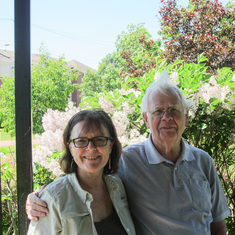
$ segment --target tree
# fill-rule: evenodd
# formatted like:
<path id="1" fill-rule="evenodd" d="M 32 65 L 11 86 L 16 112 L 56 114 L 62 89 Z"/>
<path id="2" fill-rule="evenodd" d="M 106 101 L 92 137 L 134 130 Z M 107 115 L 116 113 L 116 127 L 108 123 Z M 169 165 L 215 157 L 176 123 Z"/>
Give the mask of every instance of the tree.
<path id="1" fill-rule="evenodd" d="M 110 91 L 121 88 L 121 85 L 124 81 L 126 76 L 130 75 L 134 77 L 143 75 L 143 71 L 148 71 L 152 68 L 156 66 L 155 57 L 158 55 L 160 46 L 160 41 L 155 41 L 151 40 L 151 36 L 147 30 L 142 22 L 142 24 L 134 25 L 132 24 L 127 26 L 127 32 L 123 32 L 117 36 L 116 45 L 116 49 L 113 53 L 109 54 L 104 58 L 100 64 L 97 72 L 91 73 L 87 73 L 83 78 L 81 87 L 82 93 L 82 97 L 90 96 L 94 96 L 97 94 L 94 92 Z"/>
<path id="2" fill-rule="evenodd" d="M 163 57 L 166 58 L 168 63 L 173 62 L 178 59 L 183 60 L 188 63 L 197 62 L 198 55 L 203 54 L 207 59 L 208 70 L 214 72 L 219 68 L 224 67 L 229 67 L 234 69 L 235 65 L 235 27 L 234 23 L 235 19 L 235 9 L 234 4 L 230 3 L 225 7 L 217 0 L 203 0 L 199 1 L 195 0 L 190 0 L 188 5 L 186 8 L 177 6 L 177 0 L 162 0 L 161 2 L 162 6 L 159 12 L 161 17 L 161 33 L 165 48 L 163 53 Z"/>
<path id="3" fill-rule="evenodd" d="M 80 86 L 80 90 L 82 90 L 82 97 L 93 96 L 98 93 L 102 92 L 104 90 L 113 90 L 121 87 L 120 86 L 121 80 L 119 74 L 120 74 L 120 70 L 118 66 L 119 63 L 117 59 L 116 53 L 114 52 L 113 54 L 109 54 L 104 58 L 100 64 L 97 72 L 86 72 L 83 78 L 82 77 L 82 82 Z"/>
<path id="4" fill-rule="evenodd" d="M 92 96 L 95 94 L 93 93 L 101 92 L 101 78 L 99 74 L 97 72 L 93 71 L 87 71 L 84 75 L 83 79 L 82 77 L 82 82 L 79 86 L 79 88 L 82 92 L 81 96 Z"/>
<path id="5" fill-rule="evenodd" d="M 138 24 L 137 26 L 133 25 L 128 26 L 128 32 L 122 32 L 122 34 L 118 36 L 116 43 L 117 51 L 123 59 L 122 65 L 123 64 L 121 75 L 125 77 L 127 76 L 136 77 L 140 77 L 151 70 L 151 68 L 155 68 L 156 64 L 156 58 L 160 53 L 160 48 L 161 44 L 160 40 L 155 41 L 151 39 L 151 36 L 147 30 L 143 26 L 143 24 Z"/>
<path id="6" fill-rule="evenodd" d="M 67 107 L 68 99 L 73 91 L 77 88 L 77 84 L 71 84 L 71 81 L 77 79 L 79 72 L 74 72 L 68 67 L 66 62 L 62 56 L 58 60 L 50 58 L 49 55 L 42 54 L 38 64 L 32 68 L 32 77 L 31 81 L 32 87 L 32 107 L 33 129 L 33 133 L 41 133 L 43 130 L 41 121 L 43 115 L 47 110 L 49 108 L 54 109 L 63 110 Z M 10 77 L 4 77 L 2 80 L 3 84 L 0 88 L 0 107 L 1 113 L 2 125 L 5 131 L 10 132 L 13 136 L 15 132 L 15 94 L 14 75 Z"/>
<path id="7" fill-rule="evenodd" d="M 125 68 L 121 73 L 121 75 L 125 77 L 129 76 L 132 77 L 141 77 L 150 71 L 151 69 L 156 68 L 156 60 L 157 56 L 161 53 L 160 46 L 162 44 L 158 41 L 154 42 L 153 40 L 149 40 L 144 36 L 146 35 L 141 35 L 140 34 L 139 39 L 140 48 L 142 48 L 142 50 L 137 53 L 132 53 L 125 51 L 122 52 L 121 55 L 124 60 L 126 60 L 126 64 Z"/>

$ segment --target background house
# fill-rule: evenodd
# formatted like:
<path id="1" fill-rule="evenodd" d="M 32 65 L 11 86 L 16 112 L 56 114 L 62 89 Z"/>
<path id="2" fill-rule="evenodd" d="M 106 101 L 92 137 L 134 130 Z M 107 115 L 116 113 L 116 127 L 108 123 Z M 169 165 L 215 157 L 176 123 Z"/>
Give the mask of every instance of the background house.
<path id="1" fill-rule="evenodd" d="M 2 83 L 1 81 L 1 77 L 7 76 L 11 76 L 14 69 L 14 60 L 15 55 L 14 51 L 4 50 L 0 49 L 0 87 Z M 79 70 L 80 74 L 77 79 L 72 83 L 81 84 L 82 80 L 82 78 L 84 75 L 86 71 L 94 71 L 96 70 L 79 62 L 75 60 L 71 60 L 67 62 L 67 66 L 74 70 Z M 81 100 L 80 101 L 80 97 L 81 91 L 78 89 L 72 93 L 72 101 L 76 103 L 76 106 L 78 106 Z M 31 57 L 32 65 L 36 64 L 39 62 L 40 56 L 39 54 L 32 54 Z"/>

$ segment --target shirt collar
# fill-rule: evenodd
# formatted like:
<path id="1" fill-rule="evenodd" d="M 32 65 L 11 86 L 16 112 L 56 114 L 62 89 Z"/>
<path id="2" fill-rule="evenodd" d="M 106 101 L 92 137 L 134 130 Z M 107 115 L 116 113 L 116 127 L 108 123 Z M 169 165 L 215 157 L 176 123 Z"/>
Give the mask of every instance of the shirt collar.
<path id="1" fill-rule="evenodd" d="M 84 204 L 89 196 L 89 193 L 87 191 L 83 190 L 79 183 L 78 179 L 77 178 L 76 173 L 70 173 L 72 174 L 68 174 L 68 177 L 71 184 L 74 190 L 81 199 L 83 202 Z"/>
<path id="2" fill-rule="evenodd" d="M 72 173 L 67 175 L 71 184 L 74 189 L 74 190 L 78 195 L 84 203 L 88 200 L 93 200 L 93 199 L 90 193 L 86 191 L 81 187 L 77 178 L 77 177 L 76 173 Z M 114 193 L 118 188 L 118 187 L 115 183 L 111 178 L 112 176 L 109 175 L 105 175 L 103 176 L 107 187 L 109 191 Z"/>
<path id="3" fill-rule="evenodd" d="M 173 163 L 162 157 L 160 153 L 158 152 L 153 143 L 151 137 L 151 133 L 148 138 L 145 142 L 145 150 L 146 154 L 149 164 L 159 164 L 163 162 L 167 162 L 171 164 Z M 188 144 L 186 144 L 182 137 L 181 141 L 182 145 L 182 153 L 180 157 L 177 162 L 186 161 L 190 161 L 195 160 L 195 158 L 192 153 L 190 149 Z"/>

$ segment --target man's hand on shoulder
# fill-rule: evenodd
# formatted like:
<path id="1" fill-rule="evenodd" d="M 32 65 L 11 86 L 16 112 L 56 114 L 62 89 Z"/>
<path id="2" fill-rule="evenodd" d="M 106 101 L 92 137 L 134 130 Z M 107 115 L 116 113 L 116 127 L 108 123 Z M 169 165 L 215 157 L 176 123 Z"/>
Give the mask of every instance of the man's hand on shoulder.
<path id="1" fill-rule="evenodd" d="M 26 203 L 26 212 L 29 220 L 36 221 L 40 220 L 39 219 L 39 217 L 45 217 L 46 215 L 49 211 L 47 207 L 47 203 L 39 198 L 39 193 L 47 186 L 43 186 L 40 190 L 41 191 L 34 192 L 28 195 Z"/>

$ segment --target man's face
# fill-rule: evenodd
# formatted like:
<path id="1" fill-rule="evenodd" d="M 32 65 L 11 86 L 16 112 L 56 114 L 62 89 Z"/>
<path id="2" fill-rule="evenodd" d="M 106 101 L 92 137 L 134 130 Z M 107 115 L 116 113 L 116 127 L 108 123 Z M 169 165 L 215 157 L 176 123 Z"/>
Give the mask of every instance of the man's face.
<path id="1" fill-rule="evenodd" d="M 188 114 L 184 111 L 180 100 L 174 95 L 169 94 L 169 96 L 163 94 L 159 92 L 157 94 L 156 92 L 150 94 L 148 98 L 148 112 L 143 114 L 147 127 L 147 128 L 151 130 L 152 136 L 152 140 L 155 146 L 159 146 L 167 144 L 172 144 L 172 146 L 179 146 L 180 144 L 182 134 L 188 122 Z"/>

